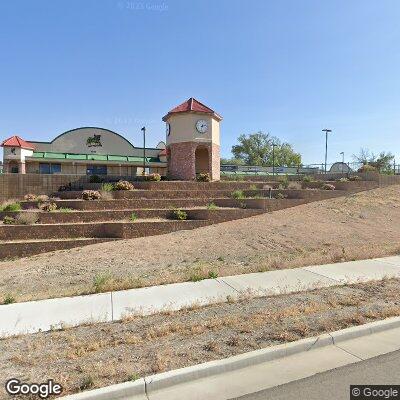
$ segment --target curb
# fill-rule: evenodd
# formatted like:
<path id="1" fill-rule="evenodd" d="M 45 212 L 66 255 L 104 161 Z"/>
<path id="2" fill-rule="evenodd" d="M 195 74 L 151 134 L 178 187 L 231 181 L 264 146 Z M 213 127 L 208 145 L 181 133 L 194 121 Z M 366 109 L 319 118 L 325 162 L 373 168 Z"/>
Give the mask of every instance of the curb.
<path id="1" fill-rule="evenodd" d="M 298 341 L 275 346 L 246 353 L 220 360 L 213 361 L 145 377 L 135 382 L 128 382 L 64 397 L 61 399 L 72 400 L 103 400 L 142 399 L 149 400 L 152 393 L 175 386 L 211 376 L 217 375 L 274 360 L 315 349 L 332 345 L 336 343 L 400 327 L 400 316 L 391 318 L 324 334 L 317 337 L 302 339 Z"/>

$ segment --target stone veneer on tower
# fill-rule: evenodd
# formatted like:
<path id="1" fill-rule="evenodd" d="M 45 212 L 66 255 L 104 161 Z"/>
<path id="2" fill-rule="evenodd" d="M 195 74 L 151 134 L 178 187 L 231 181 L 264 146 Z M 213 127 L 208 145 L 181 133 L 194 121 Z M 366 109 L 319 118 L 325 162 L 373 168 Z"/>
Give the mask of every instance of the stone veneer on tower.
<path id="1" fill-rule="evenodd" d="M 210 174 L 210 178 L 215 181 L 220 179 L 220 135 L 219 124 L 222 119 L 222 117 L 206 106 L 192 97 L 180 105 L 171 110 L 162 120 L 166 122 L 167 132 L 166 142 L 167 148 L 168 174 L 171 179 L 184 180 L 192 180 L 196 179 L 196 174 L 206 172 Z"/>

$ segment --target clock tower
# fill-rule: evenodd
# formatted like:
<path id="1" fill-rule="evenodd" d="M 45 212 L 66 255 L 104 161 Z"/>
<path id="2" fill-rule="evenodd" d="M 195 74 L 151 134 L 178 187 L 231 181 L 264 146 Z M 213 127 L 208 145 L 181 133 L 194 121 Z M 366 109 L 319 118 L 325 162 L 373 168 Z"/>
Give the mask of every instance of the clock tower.
<path id="1" fill-rule="evenodd" d="M 208 173 L 213 181 L 220 180 L 220 123 L 222 117 L 206 106 L 192 97 L 180 105 L 171 110 L 162 118 L 166 125 L 166 142 L 168 166 L 168 175 L 171 179 L 182 180 L 192 180 L 196 179 L 196 175 L 202 173 Z"/>

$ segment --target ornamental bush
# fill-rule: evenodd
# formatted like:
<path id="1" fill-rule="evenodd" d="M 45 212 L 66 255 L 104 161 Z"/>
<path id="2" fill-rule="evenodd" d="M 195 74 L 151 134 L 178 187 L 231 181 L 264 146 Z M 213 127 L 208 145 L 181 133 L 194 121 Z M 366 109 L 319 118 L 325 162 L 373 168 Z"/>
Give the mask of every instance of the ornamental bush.
<path id="1" fill-rule="evenodd" d="M 27 194 L 24 196 L 24 200 L 29 201 L 35 201 L 37 197 L 35 194 Z"/>
<path id="2" fill-rule="evenodd" d="M 145 180 L 150 181 L 161 181 L 161 175 L 157 173 L 153 173 L 148 175 L 145 177 Z"/>
<path id="3" fill-rule="evenodd" d="M 22 212 L 17 215 L 14 222 L 15 224 L 26 225 L 31 225 L 37 223 L 39 219 L 39 214 L 35 212 Z"/>
<path id="4" fill-rule="evenodd" d="M 196 176 L 196 180 L 200 182 L 210 182 L 211 180 L 209 173 L 200 173 Z"/>
<path id="5" fill-rule="evenodd" d="M 335 186 L 334 185 L 325 183 L 325 184 L 322 185 L 321 189 L 326 190 L 335 190 Z"/>
<path id="6" fill-rule="evenodd" d="M 49 200 L 49 196 L 45 195 L 40 195 L 36 197 L 36 199 L 38 203 L 47 202 Z"/>
<path id="7" fill-rule="evenodd" d="M 361 179 L 362 178 L 356 175 L 352 175 L 354 176 L 349 176 L 349 181 L 360 181 Z"/>
<path id="8" fill-rule="evenodd" d="M 114 190 L 133 190 L 134 188 L 133 184 L 132 183 L 128 181 L 123 181 L 121 180 L 114 184 Z"/>
<path id="9" fill-rule="evenodd" d="M 3 219 L 3 224 L 15 224 L 15 218 L 9 216 L 5 216 Z"/>
<path id="10" fill-rule="evenodd" d="M 39 206 L 42 211 L 48 212 L 52 212 L 56 210 L 57 208 L 57 207 L 56 203 L 50 202 L 44 202 L 46 203 L 41 203 L 40 206 Z"/>
<path id="11" fill-rule="evenodd" d="M 174 210 L 173 211 L 173 218 L 179 220 L 186 220 L 187 218 L 187 213 L 184 211 L 180 209 L 176 209 Z"/>
<path id="12" fill-rule="evenodd" d="M 2 204 L 0 207 L 0 211 L 9 212 L 14 212 L 22 210 L 20 209 L 22 208 L 20 203 L 19 202 L 7 201 L 3 203 Z"/>
<path id="13" fill-rule="evenodd" d="M 92 190 L 84 190 L 82 193 L 82 199 L 85 200 L 97 200 L 101 198 L 101 196 L 100 192 Z"/>

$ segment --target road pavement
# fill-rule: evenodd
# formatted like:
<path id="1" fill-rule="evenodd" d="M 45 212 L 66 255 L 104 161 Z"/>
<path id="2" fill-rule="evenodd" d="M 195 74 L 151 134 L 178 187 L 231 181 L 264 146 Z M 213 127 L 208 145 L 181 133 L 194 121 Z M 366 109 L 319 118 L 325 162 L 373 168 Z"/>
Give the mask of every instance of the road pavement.
<path id="1" fill-rule="evenodd" d="M 337 368 L 333 370 L 317 374 L 313 376 L 243 396 L 234 398 L 234 400 L 320 400 L 349 400 L 350 396 L 349 391 L 350 385 L 365 384 L 380 385 L 387 384 L 400 385 L 400 350 L 353 364 Z"/>

